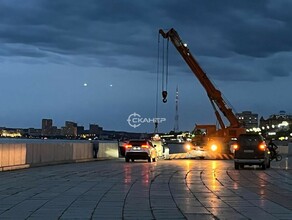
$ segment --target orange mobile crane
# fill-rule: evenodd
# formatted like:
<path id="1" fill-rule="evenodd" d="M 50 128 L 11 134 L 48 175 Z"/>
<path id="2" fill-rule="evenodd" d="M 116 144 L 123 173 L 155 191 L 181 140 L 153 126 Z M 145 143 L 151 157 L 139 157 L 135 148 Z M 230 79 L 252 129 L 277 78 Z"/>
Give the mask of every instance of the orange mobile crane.
<path id="1" fill-rule="evenodd" d="M 221 128 L 217 129 L 216 125 L 196 125 L 194 131 L 194 138 L 192 139 L 192 143 L 194 146 L 209 147 L 214 151 L 223 152 L 229 151 L 228 144 L 232 138 L 237 138 L 240 134 L 245 133 L 245 129 L 241 125 L 232 110 L 227 104 L 224 100 L 219 90 L 215 88 L 215 87 L 193 56 L 190 51 L 186 44 L 184 44 L 177 32 L 172 28 L 168 32 L 164 32 L 161 28 L 159 31 L 163 38 L 170 39 L 173 44 L 192 71 L 204 88 L 207 93 L 208 97 L 215 112 L 216 117 Z M 230 123 L 230 126 L 225 126 L 224 122 L 221 116 L 218 111 L 218 108 Z"/>

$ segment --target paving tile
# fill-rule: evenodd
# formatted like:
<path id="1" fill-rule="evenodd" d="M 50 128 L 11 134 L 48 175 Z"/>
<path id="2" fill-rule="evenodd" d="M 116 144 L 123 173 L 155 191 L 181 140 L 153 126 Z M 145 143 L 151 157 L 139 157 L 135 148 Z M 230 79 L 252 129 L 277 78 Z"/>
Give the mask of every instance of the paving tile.
<path id="1" fill-rule="evenodd" d="M 99 163 L 70 164 L 57 166 L 35 168 L 19 171 L 0 173 L 0 219 L 22 219 L 28 217 L 28 219 L 89 219 L 93 212 L 93 219 L 108 219 L 112 220 L 119 219 L 153 219 L 171 219 L 245 219 L 292 219 L 292 204 L 288 204 L 292 197 L 291 189 L 292 179 L 292 172 L 269 169 L 265 171 L 250 169 L 234 171 L 232 161 L 210 161 L 190 160 L 186 171 L 185 161 L 160 161 L 156 164 L 140 163 L 126 164 L 122 161 L 106 161 Z M 220 164 L 220 168 L 210 169 L 213 162 Z M 214 180 L 213 171 L 223 185 Z M 131 174 L 122 173 L 123 169 L 127 173 L 131 168 Z M 5 178 L 5 184 L 1 181 Z M 150 180 L 155 177 L 155 181 Z"/>
<path id="2" fill-rule="evenodd" d="M 214 220 L 216 219 L 213 215 L 209 214 L 191 213 L 186 213 L 185 215 L 188 220 Z"/>
<path id="3" fill-rule="evenodd" d="M 275 203 L 265 199 L 260 199 L 262 200 L 250 200 L 250 204 L 251 203 L 256 206 L 259 207 L 269 213 L 274 214 L 280 213 L 285 214 L 292 214 L 292 210 L 290 210 L 279 205 Z"/>
<path id="4" fill-rule="evenodd" d="M 278 219 L 285 220 L 291 220 L 292 218 L 292 214 L 286 214 L 280 213 L 282 214 L 274 214 L 272 215 Z"/>

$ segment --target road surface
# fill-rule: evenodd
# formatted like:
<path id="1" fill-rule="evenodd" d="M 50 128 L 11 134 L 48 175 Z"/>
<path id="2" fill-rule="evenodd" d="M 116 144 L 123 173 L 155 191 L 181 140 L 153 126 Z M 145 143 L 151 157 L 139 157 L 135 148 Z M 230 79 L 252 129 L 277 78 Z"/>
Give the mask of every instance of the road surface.
<path id="1" fill-rule="evenodd" d="M 154 163 L 148 163 L 144 161 L 125 163 L 123 159 L 40 167 L 0 173 L 0 219 L 148 219 L 258 219 L 292 219 L 292 170 L 282 168 L 276 163 L 271 164 L 274 168 L 263 170 L 253 167 L 248 167 L 243 170 L 234 170 L 233 160 L 160 160 Z"/>

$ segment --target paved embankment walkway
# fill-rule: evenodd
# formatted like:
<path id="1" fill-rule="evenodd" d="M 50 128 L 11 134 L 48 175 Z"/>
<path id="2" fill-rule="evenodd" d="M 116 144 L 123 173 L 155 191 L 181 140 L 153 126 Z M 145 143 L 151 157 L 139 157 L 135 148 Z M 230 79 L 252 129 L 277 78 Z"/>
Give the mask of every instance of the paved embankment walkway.
<path id="1" fill-rule="evenodd" d="M 234 170 L 232 160 L 175 160 L 159 161 L 155 163 L 148 163 L 144 161 L 131 163 L 125 163 L 123 159 L 109 161 L 100 161 L 76 164 L 70 164 L 33 168 L 0 173 L 0 219 L 113 219 L 224 219 L 292 219 L 292 170 L 275 168 L 262 170 L 253 167 L 242 170 Z M 277 163 L 272 163 L 273 167 L 277 167 Z"/>

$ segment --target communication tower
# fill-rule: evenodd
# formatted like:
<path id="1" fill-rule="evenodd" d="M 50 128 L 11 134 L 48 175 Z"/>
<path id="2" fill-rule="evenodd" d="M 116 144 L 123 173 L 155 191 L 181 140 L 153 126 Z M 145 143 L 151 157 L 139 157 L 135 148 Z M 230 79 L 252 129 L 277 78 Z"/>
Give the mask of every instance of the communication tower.
<path id="1" fill-rule="evenodd" d="M 175 104 L 176 105 L 175 108 L 175 117 L 174 132 L 180 131 L 179 130 L 179 117 L 178 106 L 179 98 L 179 94 L 178 85 L 176 88 Z"/>

